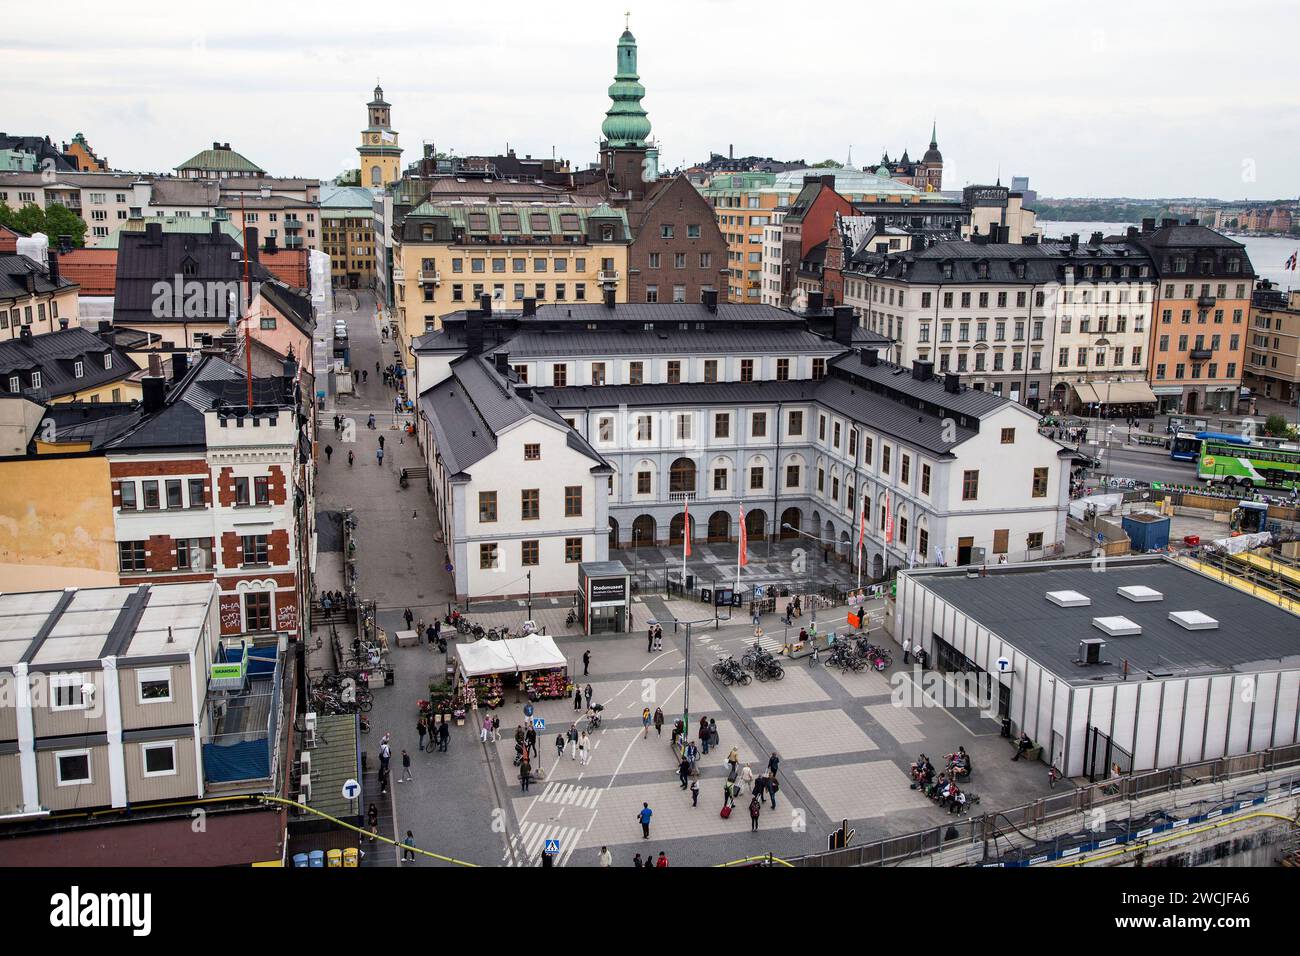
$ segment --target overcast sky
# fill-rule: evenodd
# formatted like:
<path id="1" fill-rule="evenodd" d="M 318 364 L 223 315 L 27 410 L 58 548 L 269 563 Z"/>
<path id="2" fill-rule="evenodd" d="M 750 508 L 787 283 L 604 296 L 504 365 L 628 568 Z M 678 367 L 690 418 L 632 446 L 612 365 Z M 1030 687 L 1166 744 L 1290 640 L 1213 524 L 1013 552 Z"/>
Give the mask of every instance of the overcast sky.
<path id="1" fill-rule="evenodd" d="M 923 153 L 935 117 L 948 188 L 1024 174 L 1047 196 L 1210 196 L 1228 199 L 1294 197 L 1300 190 L 1300 67 L 1288 52 L 1300 23 L 1300 5 L 1282 0 L 1100 0 L 1084 5 L 1044 0 L 939 0 L 886 10 L 882 2 L 690 0 L 555 5 L 521 0 L 482 3 L 232 2 L 209 4 L 73 1 L 57 4 L 6 4 L 0 36 L 0 129 L 66 140 L 79 130 L 116 168 L 163 171 L 220 139 L 274 174 L 329 177 L 358 163 L 355 148 L 375 79 L 381 79 L 409 163 L 427 141 L 460 154 L 504 151 L 561 156 L 583 166 L 594 159 L 625 8 L 638 41 L 646 107 L 667 168 L 703 160 L 711 150 L 790 159 L 876 161 L 882 151 Z"/>

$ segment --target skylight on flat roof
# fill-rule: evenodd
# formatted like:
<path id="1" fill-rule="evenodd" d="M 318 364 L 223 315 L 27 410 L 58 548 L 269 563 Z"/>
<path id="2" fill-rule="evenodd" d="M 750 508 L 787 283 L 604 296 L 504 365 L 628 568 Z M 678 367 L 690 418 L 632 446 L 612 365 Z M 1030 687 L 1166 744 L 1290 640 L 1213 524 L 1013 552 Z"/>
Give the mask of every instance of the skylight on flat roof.
<path id="1" fill-rule="evenodd" d="M 1170 620 L 1175 622 L 1185 629 L 1190 630 L 1208 630 L 1217 629 L 1219 625 L 1217 620 L 1197 610 L 1170 612 L 1168 616 Z"/>
<path id="2" fill-rule="evenodd" d="M 1112 637 L 1123 636 L 1136 636 L 1141 634 L 1141 628 L 1138 624 L 1123 616 L 1107 616 L 1105 617 L 1096 617 L 1092 619 L 1093 626 Z"/>
<path id="3" fill-rule="evenodd" d="M 1117 593 L 1128 600 L 1138 603 L 1159 601 L 1163 599 L 1162 593 L 1150 587 L 1139 585 L 1118 587 Z"/>
<path id="4" fill-rule="evenodd" d="M 1080 592 L 1073 590 L 1046 591 L 1047 600 L 1062 607 L 1079 607 L 1091 605 L 1091 599 Z"/>

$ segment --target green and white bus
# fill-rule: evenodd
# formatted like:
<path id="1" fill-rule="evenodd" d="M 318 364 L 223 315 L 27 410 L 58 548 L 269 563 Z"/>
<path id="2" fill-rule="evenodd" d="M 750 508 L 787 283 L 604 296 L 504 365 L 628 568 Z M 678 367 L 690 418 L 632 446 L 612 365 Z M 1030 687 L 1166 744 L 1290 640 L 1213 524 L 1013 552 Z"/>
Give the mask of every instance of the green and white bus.
<path id="1" fill-rule="evenodd" d="M 1271 487 L 1289 489 L 1300 487 L 1300 449 L 1270 448 L 1257 445 L 1242 445 L 1207 439 L 1203 443 L 1197 465 L 1198 478 L 1217 484 L 1246 487 Z"/>

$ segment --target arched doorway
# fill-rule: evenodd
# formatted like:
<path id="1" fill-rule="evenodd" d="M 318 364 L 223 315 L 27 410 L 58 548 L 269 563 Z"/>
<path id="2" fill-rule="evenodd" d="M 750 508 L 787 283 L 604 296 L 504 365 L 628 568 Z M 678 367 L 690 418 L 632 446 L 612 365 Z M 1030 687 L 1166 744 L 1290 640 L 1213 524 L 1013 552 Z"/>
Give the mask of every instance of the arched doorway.
<path id="1" fill-rule="evenodd" d="M 730 537 L 730 513 L 725 511 L 716 511 L 709 517 L 707 528 L 708 542 L 727 542 Z"/>
<path id="2" fill-rule="evenodd" d="M 884 564 L 882 555 L 877 553 L 872 561 L 872 576 L 873 580 L 877 580 L 883 577 L 884 571 Z"/>
<path id="3" fill-rule="evenodd" d="M 848 532 L 845 531 L 840 533 L 838 553 L 842 556 L 848 556 L 850 549 L 850 537 Z"/>
<path id="4" fill-rule="evenodd" d="M 670 522 L 669 535 L 669 545 L 681 546 L 683 543 L 683 532 L 685 525 L 685 517 L 684 513 L 679 513 L 672 518 Z M 691 517 L 690 522 L 692 534 L 691 537 L 695 541 L 696 520 Z"/>
<path id="5" fill-rule="evenodd" d="M 1068 387 L 1066 383 L 1060 383 L 1052 389 L 1052 404 L 1054 408 L 1061 409 L 1065 409 Z"/>
<path id="6" fill-rule="evenodd" d="M 631 548 L 655 546 L 656 534 L 656 522 L 652 516 L 643 514 L 635 519 L 632 526 L 631 539 Z"/>
<path id="7" fill-rule="evenodd" d="M 766 532 L 766 515 L 764 511 L 757 509 L 746 513 L 745 525 L 748 543 L 752 544 L 763 539 Z"/>
<path id="8" fill-rule="evenodd" d="M 689 458 L 683 457 L 675 460 L 670 467 L 670 493 L 694 493 L 696 489 L 696 467 L 694 461 Z"/>
<path id="9" fill-rule="evenodd" d="M 609 550 L 616 550 L 619 546 L 619 526 L 617 520 L 612 517 L 608 519 L 609 527 Z"/>
<path id="10" fill-rule="evenodd" d="M 836 539 L 834 525 L 830 520 L 826 520 L 821 536 L 821 547 L 828 549 L 834 547 L 834 543 Z"/>
<path id="11" fill-rule="evenodd" d="M 801 523 L 802 517 L 800 509 L 793 507 L 786 509 L 782 514 L 779 535 L 780 539 L 784 540 L 796 537 L 801 529 Z"/>

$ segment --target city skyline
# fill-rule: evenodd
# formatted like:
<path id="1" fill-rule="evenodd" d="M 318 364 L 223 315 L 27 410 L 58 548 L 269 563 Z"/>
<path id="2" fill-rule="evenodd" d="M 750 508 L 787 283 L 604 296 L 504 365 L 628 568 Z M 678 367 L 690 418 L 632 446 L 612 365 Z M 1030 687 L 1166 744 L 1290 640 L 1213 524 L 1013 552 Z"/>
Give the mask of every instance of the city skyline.
<path id="1" fill-rule="evenodd" d="M 1300 143 L 1292 86 L 1267 60 L 1232 61 L 1233 88 L 1202 93 L 1196 86 L 1206 57 L 1246 43 L 1261 16 L 1282 31 L 1300 15 L 1270 3 L 1251 3 L 1212 36 L 1203 34 L 1182 6 L 1179 23 L 1165 22 L 1174 8 L 1164 4 L 1132 10 L 1108 3 L 1089 8 L 1091 27 L 1071 28 L 1068 46 L 1041 41 L 1061 29 L 1057 15 L 1023 4 L 983 14 L 943 4 L 915 35 L 900 31 L 897 42 L 827 58 L 822 36 L 875 36 L 883 16 L 852 7 L 803 17 L 796 32 L 783 5 L 708 1 L 631 10 L 647 111 L 667 169 L 702 161 L 712 152 L 845 162 L 858 166 L 926 148 L 931 123 L 936 121 L 948 189 L 1026 174 L 1041 196 L 1275 200 L 1297 194 L 1287 159 Z M 4 125 L 8 132 L 66 140 L 79 130 L 118 169 L 161 172 L 219 139 L 275 174 L 330 178 L 356 165 L 354 145 L 375 80 L 383 84 L 410 163 L 426 141 L 463 155 L 504 152 L 561 157 L 580 168 L 594 162 L 623 11 L 616 6 L 576 28 L 526 5 L 506 3 L 500 29 L 484 30 L 472 12 L 439 11 L 437 24 L 415 13 L 405 27 L 304 27 L 284 11 L 258 9 L 258 29 L 207 24 L 183 10 L 144 20 L 131 16 L 83 29 L 75 15 L 54 25 L 25 10 L 14 11 L 0 76 L 13 95 Z M 267 104 L 293 135 L 268 138 Z M 1001 48 L 1023 51 L 998 60 L 979 51 Z M 1155 32 L 1167 38 L 1162 50 L 1142 40 Z M 1247 107 L 1239 108 L 1242 88 L 1254 91 Z M 681 31 L 683 17 L 707 28 Z M 325 15 L 345 9 L 325 3 Z M 359 51 L 383 49 L 383 59 Z"/>

